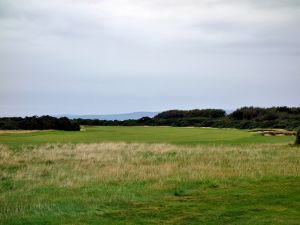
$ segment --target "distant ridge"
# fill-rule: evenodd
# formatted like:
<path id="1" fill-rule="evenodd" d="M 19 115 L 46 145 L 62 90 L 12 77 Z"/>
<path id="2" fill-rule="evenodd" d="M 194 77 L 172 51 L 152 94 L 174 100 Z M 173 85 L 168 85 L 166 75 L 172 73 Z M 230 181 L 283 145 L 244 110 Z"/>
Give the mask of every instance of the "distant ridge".
<path id="1" fill-rule="evenodd" d="M 75 119 L 79 118 L 84 119 L 90 119 L 109 120 L 118 120 L 123 121 L 121 120 L 135 119 L 139 119 L 143 117 L 148 117 L 152 118 L 158 114 L 160 112 L 132 112 L 132 113 L 114 114 L 96 115 L 70 115 L 66 114 L 62 115 L 55 115 L 56 117 L 60 117 L 64 116 L 70 119 Z"/>
<path id="2" fill-rule="evenodd" d="M 152 118 L 161 112 L 133 112 L 131 113 L 112 114 L 96 115 L 79 115 L 69 114 L 65 114 L 53 115 L 56 117 L 66 117 L 70 119 L 79 119 L 77 118 L 86 119 L 90 119 L 109 120 L 117 120 L 121 121 L 131 119 L 135 119 L 133 120 L 139 119 L 143 117 L 148 117 Z M 233 112 L 235 110 L 225 110 L 227 115 Z"/>
<path id="3" fill-rule="evenodd" d="M 230 109 L 225 109 L 226 114 L 228 115 L 235 111 L 236 110 Z"/>

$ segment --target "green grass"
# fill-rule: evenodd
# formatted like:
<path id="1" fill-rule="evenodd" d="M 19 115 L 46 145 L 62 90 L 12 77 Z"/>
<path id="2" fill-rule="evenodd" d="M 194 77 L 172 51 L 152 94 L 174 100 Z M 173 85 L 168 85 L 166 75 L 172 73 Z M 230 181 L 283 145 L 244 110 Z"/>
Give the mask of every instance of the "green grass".
<path id="1" fill-rule="evenodd" d="M 189 128 L 167 127 L 100 127 L 102 126 L 92 127 L 87 126 L 82 128 L 85 130 L 80 132 L 60 131 L 39 131 L 31 133 L 0 134 L 0 143 L 8 145 L 17 148 L 23 145 L 30 144 L 61 143 L 89 143 L 112 142 L 126 142 L 130 143 L 134 142 L 145 143 L 165 143 L 190 145 L 205 144 L 240 144 L 263 143 L 287 143 L 295 141 L 295 137 L 291 136 L 263 136 L 256 133 L 245 130 L 229 129 L 203 128 Z"/>
<path id="2" fill-rule="evenodd" d="M 43 145 L 33 149 L 24 148 L 17 152 L 0 145 L 0 224 L 12 225 L 65 224 L 178 224 L 236 224 L 240 225 L 253 224 L 259 225 L 268 224 L 299 224 L 300 218 L 300 147 L 293 147 L 285 144 L 253 145 L 220 145 L 216 146 L 206 145 L 190 147 L 185 145 L 147 144 L 104 143 L 102 144 Z"/>
<path id="3" fill-rule="evenodd" d="M 300 224 L 300 147 L 290 145 L 296 138 L 289 136 L 263 136 L 246 130 L 201 128 L 143 127 L 87 127 L 80 132 L 48 131 L 40 131 L 29 133 L 0 133 L 0 224 L 16 225 L 45 224 L 168 224 L 236 224 L 240 225 L 253 224 L 261 225 L 268 224 Z"/>

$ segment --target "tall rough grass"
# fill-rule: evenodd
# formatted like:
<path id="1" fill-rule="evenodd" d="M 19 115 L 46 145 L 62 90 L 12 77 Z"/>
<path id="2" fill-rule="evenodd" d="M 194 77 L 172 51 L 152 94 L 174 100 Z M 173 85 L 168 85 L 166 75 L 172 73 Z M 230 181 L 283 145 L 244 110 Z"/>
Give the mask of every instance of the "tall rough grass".
<path id="1" fill-rule="evenodd" d="M 104 143 L 100 144 L 50 144 L 32 148 L 26 147 L 17 152 L 0 144 L 0 224 L 184 224 L 188 224 L 192 220 L 198 224 L 284 224 L 297 224 L 299 216 L 296 210 L 299 197 L 297 193 L 300 171 L 300 148 L 292 145 L 279 145 L 203 146 L 190 147 L 165 144 L 145 144 Z M 259 220 L 268 222 L 257 223 Z"/>
<path id="2" fill-rule="evenodd" d="M 244 177 L 258 178 L 268 176 L 300 176 L 300 152 L 298 148 L 281 145 L 259 145 L 237 146 L 206 146 L 188 147 L 165 144 L 137 144 L 115 143 L 103 143 L 101 144 L 71 144 L 61 145 L 51 144 L 29 149 L 25 148 L 18 152 L 13 152 L 4 146 L 0 146 L 0 153 L 1 177 L 9 177 L 16 181 L 32 181 L 31 187 L 41 184 L 69 187 L 79 187 L 91 182 L 97 182 L 101 183 L 135 181 L 154 181 L 158 184 L 170 180 L 182 180 L 221 179 Z"/>

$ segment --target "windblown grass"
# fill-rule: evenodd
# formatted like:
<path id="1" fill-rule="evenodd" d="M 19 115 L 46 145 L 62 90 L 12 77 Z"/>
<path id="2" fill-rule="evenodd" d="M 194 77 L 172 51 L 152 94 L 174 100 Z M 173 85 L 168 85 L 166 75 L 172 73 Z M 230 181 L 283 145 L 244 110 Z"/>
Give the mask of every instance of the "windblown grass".
<path id="1" fill-rule="evenodd" d="M 164 144 L 137 144 L 115 143 L 104 143 L 100 144 L 54 145 L 43 145 L 32 150 L 24 149 L 20 152 L 14 153 L 1 145 L 0 156 L 0 164 L 6 168 L 14 168 L 14 178 L 17 180 L 30 180 L 46 182 L 49 185 L 57 185 L 68 186 L 68 184 L 79 186 L 84 185 L 89 181 L 101 182 L 141 180 L 150 180 L 181 179 L 194 180 L 211 178 L 224 179 L 231 177 L 248 177 L 259 178 L 265 176 L 295 176 L 300 175 L 300 163 L 299 158 L 294 156 L 300 156 L 298 148 L 292 147 L 285 147 L 282 145 L 250 145 L 243 148 L 236 146 L 215 146 L 179 147 L 174 145 Z M 7 176 L 11 174 L 11 170 L 2 170 L 2 175 Z M 47 179 L 43 178 L 47 174 Z"/>
<path id="2" fill-rule="evenodd" d="M 212 146 L 204 145 L 192 147 L 167 144 L 113 143 L 102 143 L 98 144 L 50 144 L 29 148 L 24 148 L 17 152 L 12 151 L 5 145 L 0 146 L 0 175 L 1 179 L 0 210 L 0 223 L 5 224 L 163 224 L 271 224 L 297 224 L 300 219 L 299 213 L 300 187 L 300 148 L 281 144 L 232 146 L 224 145 Z"/>

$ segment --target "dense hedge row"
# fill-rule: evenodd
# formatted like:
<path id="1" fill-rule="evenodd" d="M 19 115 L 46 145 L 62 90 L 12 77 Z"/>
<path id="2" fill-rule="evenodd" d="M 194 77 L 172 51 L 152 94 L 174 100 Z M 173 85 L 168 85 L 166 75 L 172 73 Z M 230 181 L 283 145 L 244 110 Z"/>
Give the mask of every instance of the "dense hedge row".
<path id="1" fill-rule="evenodd" d="M 42 116 L 40 117 L 35 116 L 31 117 L 27 117 L 23 118 L 19 117 L 8 117 L 0 118 L 0 129 L 11 130 L 16 130 L 20 129 L 27 130 L 47 130 L 51 129 L 58 130 L 75 131 L 79 131 L 80 127 L 78 123 L 74 121 L 69 120 L 67 117 L 63 117 L 59 118 L 48 116 Z"/>
<path id="2" fill-rule="evenodd" d="M 138 126 L 142 125 L 153 126 L 171 126 L 182 127 L 186 126 L 205 127 L 230 128 L 248 129 L 259 128 L 281 128 L 289 130 L 293 130 L 300 126 L 300 107 L 275 107 L 269 108 L 247 107 L 243 107 L 235 111 L 228 115 L 226 115 L 224 110 L 217 109 L 193 110 L 171 110 L 163 112 L 152 118 L 146 117 L 136 120 L 130 120 L 118 121 L 79 119 L 75 121 L 82 125 L 120 126 Z"/>
<path id="3" fill-rule="evenodd" d="M 226 115 L 225 111 L 221 109 L 212 109 L 176 110 L 171 110 L 160 113 L 156 116 L 154 118 L 144 117 L 137 120 L 130 120 L 118 121 L 90 119 L 79 119 L 69 120 L 67 117 L 57 118 L 49 116 L 36 117 L 38 116 L 21 118 L 19 117 L 12 117 L 0 118 L 0 129 L 21 129 L 30 130 L 34 129 L 41 130 L 47 129 L 66 130 L 80 130 L 79 125 L 110 126 L 171 126 L 182 127 L 186 126 L 205 127 L 228 128 L 250 129 L 257 128 L 281 128 L 289 130 L 294 130 L 300 127 L 300 107 L 274 107 L 270 108 L 244 107 L 234 111 L 230 114 Z"/>
<path id="4" fill-rule="evenodd" d="M 186 118 L 203 117 L 214 118 L 218 118 L 225 117 L 226 113 L 224 110 L 220 109 L 194 109 L 192 110 L 171 110 L 160 113 L 156 116 L 154 117 L 157 119 L 169 119 Z"/>

